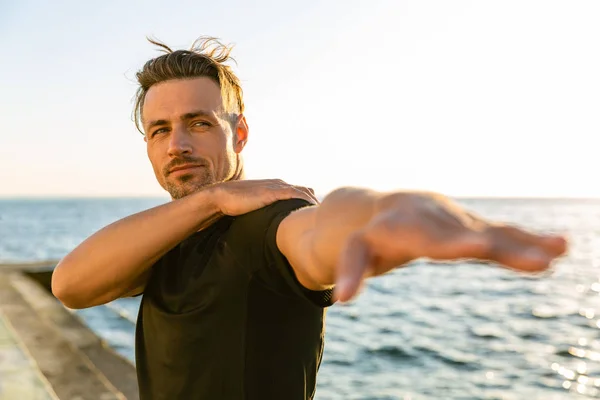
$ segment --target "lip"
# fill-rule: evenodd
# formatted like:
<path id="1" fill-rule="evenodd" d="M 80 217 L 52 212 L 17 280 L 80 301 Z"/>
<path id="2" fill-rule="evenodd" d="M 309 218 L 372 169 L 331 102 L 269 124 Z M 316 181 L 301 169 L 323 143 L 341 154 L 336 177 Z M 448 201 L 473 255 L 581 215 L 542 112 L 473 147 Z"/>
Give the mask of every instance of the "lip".
<path id="1" fill-rule="evenodd" d="M 172 168 L 169 172 L 169 174 L 180 171 L 186 171 L 197 168 L 201 167 L 201 165 L 196 165 L 188 164 L 186 165 L 182 165 Z"/>

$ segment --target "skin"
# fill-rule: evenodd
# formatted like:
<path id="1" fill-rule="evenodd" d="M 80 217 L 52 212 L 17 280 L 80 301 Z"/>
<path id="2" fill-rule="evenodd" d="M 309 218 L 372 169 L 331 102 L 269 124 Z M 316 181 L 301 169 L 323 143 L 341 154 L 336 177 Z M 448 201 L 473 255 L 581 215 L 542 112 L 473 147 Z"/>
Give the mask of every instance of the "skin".
<path id="1" fill-rule="evenodd" d="M 157 179 L 161 186 L 170 193 L 173 201 L 126 217 L 103 228 L 85 240 L 62 259 L 54 270 L 52 277 L 52 293 L 68 308 L 79 309 L 104 304 L 119 298 L 142 293 L 150 275 L 152 265 L 172 248 L 193 233 L 206 228 L 224 215 L 241 215 L 266 206 L 278 200 L 300 198 L 317 205 L 312 189 L 291 185 L 277 179 L 255 180 L 243 180 L 244 174 L 241 152 L 248 138 L 248 128 L 244 116 L 237 116 L 234 121 L 223 118 L 222 101 L 219 86 L 207 77 L 189 80 L 170 81 L 155 85 L 148 91 L 143 113 L 146 129 L 146 142 L 148 155 Z M 186 165 L 195 167 L 179 171 L 172 170 Z M 201 115 L 185 115 L 202 111 Z"/>
<path id="2" fill-rule="evenodd" d="M 361 188 L 342 188 L 332 191 L 320 205 L 310 189 L 286 184 L 280 180 L 245 181 L 241 154 L 248 139 L 248 127 L 244 115 L 238 115 L 234 121 L 225 118 L 219 86 L 209 78 L 164 81 L 149 88 L 142 113 L 148 156 L 158 183 L 173 197 L 171 202 L 122 219 L 98 231 L 67 255 L 54 270 L 52 281 L 53 293 L 69 308 L 85 308 L 144 291 L 152 264 L 189 235 L 208 226 L 223 215 L 240 215 L 283 199 L 302 198 L 313 204 L 290 214 L 280 224 L 277 234 L 278 247 L 290 263 L 300 283 L 309 289 L 318 290 L 335 286 L 335 294 L 340 301 L 350 300 L 356 295 L 365 279 L 383 274 L 419 258 L 449 261 L 468 259 L 480 260 L 522 272 L 537 272 L 545 270 L 568 249 L 565 237 L 534 232 L 476 216 L 439 194 L 406 192 L 383 193 Z"/>
<path id="3" fill-rule="evenodd" d="M 185 80 L 171 80 L 152 86 L 147 93 L 143 110 L 143 118 L 148 157 L 158 182 L 174 199 L 179 199 L 197 191 L 203 187 L 221 182 L 242 179 L 244 175 L 242 159 L 240 155 L 248 139 L 248 126 L 244 116 L 239 116 L 233 124 L 225 118 L 219 86 L 209 77 Z M 191 168 L 174 171 L 173 168 L 182 168 L 187 166 Z"/>
<path id="4" fill-rule="evenodd" d="M 522 273 L 538 273 L 549 269 L 553 263 L 567 252 L 567 241 L 564 236 L 532 231 L 525 228 L 485 219 L 464 209 L 448 198 L 440 194 L 402 191 L 385 193 L 359 188 L 341 188 L 329 194 L 319 206 L 305 208 L 293 213 L 281 223 L 277 236 L 279 248 L 290 261 L 302 284 L 317 291 L 335 285 L 335 297 L 341 301 L 349 301 L 357 295 L 365 279 L 381 275 L 421 258 L 444 261 L 476 260 L 492 266 L 499 266 Z"/>
<path id="5" fill-rule="evenodd" d="M 234 121 L 227 119 L 218 85 L 207 77 L 163 82 L 150 88 L 146 96 L 142 114 L 148 156 L 158 183 L 170 194 L 173 201 L 117 221 L 94 234 L 65 257 L 54 270 L 52 281 L 53 293 L 69 308 L 84 308 L 109 302 L 117 298 L 143 292 L 152 266 L 158 259 L 192 233 L 207 227 L 223 215 L 241 215 L 282 199 L 302 198 L 313 204 L 292 213 L 281 222 L 276 237 L 278 247 L 290 263 L 300 283 L 309 289 L 320 290 L 335 286 L 335 297 L 340 301 L 348 301 L 357 295 L 365 279 L 382 275 L 419 258 L 448 261 L 467 259 L 484 261 L 522 272 L 533 273 L 545 270 L 567 250 L 567 242 L 562 236 L 531 232 L 526 229 L 484 219 L 467 211 L 440 194 L 407 192 L 382 193 L 367 189 L 345 187 L 333 191 L 319 204 L 310 189 L 289 185 L 279 180 L 245 181 L 241 154 L 248 140 L 248 127 L 244 115 L 238 115 Z"/>
<path id="6" fill-rule="evenodd" d="M 282 221 L 277 236 L 278 247 L 288 259 L 300 283 L 309 289 L 320 290 L 336 284 L 336 294 L 341 301 L 354 297 L 365 278 L 380 275 L 416 259 L 425 257 L 440 260 L 454 260 L 466 258 L 494 262 L 509 268 L 527 272 L 536 272 L 548 268 L 553 260 L 567 251 L 565 238 L 537 234 L 476 217 L 440 194 L 403 192 L 381 193 L 365 189 L 341 188 L 327 196 L 322 204 L 297 211 Z M 187 80 L 168 81 L 154 86 L 148 92 L 143 112 L 149 158 L 158 181 L 176 199 L 191 194 L 208 185 L 243 178 L 243 168 L 240 155 L 248 139 L 248 127 L 244 116 L 239 116 L 233 127 L 224 119 L 219 86 L 207 77 Z M 173 172 L 172 168 L 191 163 L 199 167 Z"/>

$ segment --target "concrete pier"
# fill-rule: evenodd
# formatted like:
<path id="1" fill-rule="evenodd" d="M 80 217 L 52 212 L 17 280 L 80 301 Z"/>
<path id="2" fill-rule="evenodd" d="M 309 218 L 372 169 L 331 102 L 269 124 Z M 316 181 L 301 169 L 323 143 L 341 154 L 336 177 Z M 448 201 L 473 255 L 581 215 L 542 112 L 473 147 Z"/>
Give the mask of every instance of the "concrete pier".
<path id="1" fill-rule="evenodd" d="M 134 365 L 110 348 L 83 323 L 80 318 L 54 298 L 49 291 L 51 272 L 56 262 L 49 261 L 29 264 L 0 264 L 0 400 L 139 400 Z"/>

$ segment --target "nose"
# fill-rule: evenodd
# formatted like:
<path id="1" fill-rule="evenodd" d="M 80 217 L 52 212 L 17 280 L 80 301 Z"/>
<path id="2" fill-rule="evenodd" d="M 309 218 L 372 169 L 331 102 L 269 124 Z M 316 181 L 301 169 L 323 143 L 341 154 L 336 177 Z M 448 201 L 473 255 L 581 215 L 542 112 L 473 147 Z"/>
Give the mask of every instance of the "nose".
<path id="1" fill-rule="evenodd" d="M 170 156 L 175 157 L 185 154 L 192 154 L 192 149 L 191 138 L 188 131 L 182 127 L 174 126 L 170 134 L 169 141 L 169 145 L 168 152 Z"/>

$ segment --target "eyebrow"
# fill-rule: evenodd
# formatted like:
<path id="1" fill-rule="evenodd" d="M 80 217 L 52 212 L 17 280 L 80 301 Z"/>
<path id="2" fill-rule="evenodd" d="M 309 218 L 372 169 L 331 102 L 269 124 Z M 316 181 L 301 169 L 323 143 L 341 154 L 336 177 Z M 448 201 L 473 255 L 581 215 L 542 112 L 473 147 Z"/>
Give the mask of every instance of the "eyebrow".
<path id="1" fill-rule="evenodd" d="M 199 117 L 214 117 L 214 113 L 209 111 L 203 110 L 198 110 L 191 112 L 187 113 L 180 116 L 180 120 L 184 121 Z M 150 130 L 154 127 L 159 126 L 168 125 L 170 121 L 163 119 L 155 120 L 149 122 L 147 126 L 146 130 Z"/>

